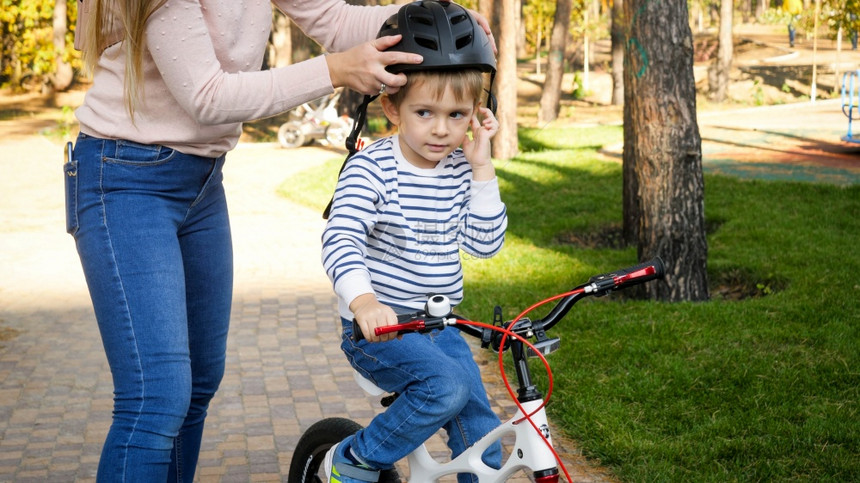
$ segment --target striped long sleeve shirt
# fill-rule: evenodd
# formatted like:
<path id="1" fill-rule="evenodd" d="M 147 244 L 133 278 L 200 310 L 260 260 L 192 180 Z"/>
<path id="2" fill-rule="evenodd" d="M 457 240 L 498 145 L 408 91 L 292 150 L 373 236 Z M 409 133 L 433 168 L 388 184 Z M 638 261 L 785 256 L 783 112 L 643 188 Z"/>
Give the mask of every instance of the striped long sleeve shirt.
<path id="1" fill-rule="evenodd" d="M 478 258 L 492 257 L 501 249 L 507 224 L 506 209 L 501 200 L 497 179 L 474 183 L 470 166 L 459 148 L 432 169 L 420 169 L 407 162 L 399 148 L 397 136 L 379 140 L 349 159 L 339 178 L 329 219 L 322 236 L 322 262 L 339 298 L 341 317 L 352 318 L 348 305 L 356 296 L 373 292 L 382 304 L 414 310 L 421 309 L 430 293 L 447 295 L 455 306 L 463 299 L 463 279 L 460 252 Z"/>

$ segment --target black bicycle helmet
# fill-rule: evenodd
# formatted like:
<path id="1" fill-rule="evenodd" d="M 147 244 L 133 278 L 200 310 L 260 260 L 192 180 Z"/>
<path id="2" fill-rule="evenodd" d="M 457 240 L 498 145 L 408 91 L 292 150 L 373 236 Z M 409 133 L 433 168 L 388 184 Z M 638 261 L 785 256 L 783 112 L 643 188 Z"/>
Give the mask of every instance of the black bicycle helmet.
<path id="1" fill-rule="evenodd" d="M 432 0 L 420 0 L 403 6 L 382 25 L 377 37 L 401 34 L 402 40 L 387 50 L 399 51 L 423 55 L 423 62 L 419 64 L 394 64 L 387 67 L 390 72 L 396 73 L 420 70 L 432 70 L 449 68 L 464 69 L 473 68 L 485 72 L 496 73 L 496 61 L 490 41 L 486 33 L 464 7 L 450 1 Z"/>

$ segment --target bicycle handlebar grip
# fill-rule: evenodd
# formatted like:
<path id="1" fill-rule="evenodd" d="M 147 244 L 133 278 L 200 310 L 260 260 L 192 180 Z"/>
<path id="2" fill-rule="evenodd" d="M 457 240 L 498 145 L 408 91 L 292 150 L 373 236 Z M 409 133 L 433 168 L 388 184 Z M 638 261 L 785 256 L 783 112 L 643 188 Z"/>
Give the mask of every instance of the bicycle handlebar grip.
<path id="1" fill-rule="evenodd" d="M 420 312 L 409 314 L 403 314 L 397 315 L 398 322 L 397 327 L 393 326 L 387 326 L 391 328 L 387 329 L 383 327 L 378 327 L 375 331 L 376 335 L 382 335 L 386 333 L 398 331 L 404 329 L 409 329 L 410 327 L 403 325 L 407 323 L 423 316 L 424 315 Z M 352 322 L 353 341 L 358 342 L 365 339 L 364 335 L 359 325 L 354 318 Z"/>
<path id="2" fill-rule="evenodd" d="M 639 284 L 652 280 L 664 278 L 665 270 L 663 261 L 658 256 L 651 260 L 631 267 L 592 277 L 588 282 L 596 284 L 601 289 L 620 289 Z"/>
<path id="3" fill-rule="evenodd" d="M 352 337 L 353 341 L 358 342 L 365 339 L 364 335 L 359 325 L 354 318 L 352 321 Z"/>
<path id="4" fill-rule="evenodd" d="M 663 279 L 665 272 L 664 264 L 661 258 L 656 257 L 649 261 L 623 270 L 616 281 L 616 287 L 621 288 L 636 285 L 657 279 Z"/>

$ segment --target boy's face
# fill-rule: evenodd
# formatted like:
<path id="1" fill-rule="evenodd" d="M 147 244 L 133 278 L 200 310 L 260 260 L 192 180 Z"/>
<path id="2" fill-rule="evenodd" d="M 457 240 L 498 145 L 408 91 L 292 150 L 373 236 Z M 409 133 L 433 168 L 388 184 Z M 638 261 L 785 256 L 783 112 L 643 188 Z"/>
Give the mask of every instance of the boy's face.
<path id="1" fill-rule="evenodd" d="M 475 108 L 475 99 L 457 100 L 449 86 L 438 100 L 431 89 L 424 89 L 422 85 L 414 85 L 409 90 L 396 108 L 387 98 L 383 98 L 383 107 L 386 115 L 392 123 L 398 127 L 400 148 L 407 160 L 416 167 L 428 169 L 434 167 L 463 142 L 471 123 Z"/>

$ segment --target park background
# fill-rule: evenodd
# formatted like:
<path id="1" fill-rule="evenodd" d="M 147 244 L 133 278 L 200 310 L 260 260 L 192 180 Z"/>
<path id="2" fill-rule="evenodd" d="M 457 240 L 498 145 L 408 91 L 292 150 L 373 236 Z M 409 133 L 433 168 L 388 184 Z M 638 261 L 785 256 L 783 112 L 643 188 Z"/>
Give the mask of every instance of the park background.
<path id="1" fill-rule="evenodd" d="M 789 48 L 785 14 L 776 4 L 759 12 L 755 1 L 738 6 L 733 38 L 735 54 L 726 102 L 710 100 L 707 76 L 720 42 L 711 4 L 690 3 L 697 109 L 702 138 L 710 302 L 673 304 L 605 299 L 574 310 L 562 336 L 566 348 L 553 361 L 558 387 L 550 407 L 557 431 L 574 442 L 567 456 L 586 455 L 582 479 L 634 481 L 849 481 L 858 479 L 858 282 L 858 205 L 856 148 L 839 140 L 849 127 L 839 94 L 842 74 L 856 70 L 858 60 L 845 29 L 840 39 L 829 20 L 814 28 L 800 24 L 795 48 Z M 29 63 L 3 55 L 2 139 L 16 144 L 3 148 L 3 275 L 0 349 L 2 388 L 0 479 L 65 481 L 90 479 L 109 406 L 106 372 L 91 319 L 77 291 L 73 310 L 58 308 L 70 286 L 81 289 L 73 250 L 59 262 L 46 255 L 59 243 L 69 249 L 70 239 L 38 238 L 40 199 L 25 191 L 28 169 L 57 164 L 30 158 L 48 145 L 59 148 L 77 132 L 72 113 L 86 87 L 86 76 L 74 78 L 65 91 L 53 85 L 52 72 L 33 67 L 56 57 L 50 48 L 39 48 Z M 623 105 L 612 105 L 608 5 L 591 3 L 574 11 L 558 119 L 539 123 L 537 113 L 546 71 L 546 52 L 537 57 L 533 44 L 550 30 L 523 26 L 527 45 L 517 64 L 518 154 L 500 164 L 500 178 L 512 221 L 506 253 L 486 263 L 466 263 L 471 297 L 464 308 L 479 319 L 497 302 L 513 311 L 585 280 L 589 275 L 636 263 L 637 249 L 619 242 Z M 297 430 L 313 422 L 313 410 L 284 427 L 293 415 L 285 406 L 312 399 L 289 374 L 264 376 L 265 396 L 261 398 L 255 366 L 266 375 L 278 351 L 294 352 L 294 332 L 271 346 L 271 305 L 288 326 L 307 300 L 259 289 L 263 295 L 251 295 L 274 271 L 279 279 L 300 279 L 294 272 L 261 267 L 249 260 L 240 277 L 231 354 L 237 370 L 210 422 L 212 432 L 199 477 L 205 481 L 278 480 L 285 470 Z M 343 154 L 332 147 L 280 150 L 271 143 L 280 118 L 249 123 L 234 162 L 237 172 L 250 166 L 284 175 L 278 182 L 280 195 L 312 206 L 326 199 Z M 243 194 L 233 195 L 234 221 L 251 236 L 281 238 L 267 249 L 315 259 L 313 240 L 296 236 L 295 220 L 277 218 L 259 208 L 245 208 Z M 53 2 L 13 2 L 3 7 L 6 39 L 52 39 L 52 28 L 32 35 L 7 27 L 16 21 L 35 30 L 52 18 Z M 319 415 L 367 414 L 348 405 L 322 404 Z M 332 312 L 325 295 L 314 294 L 311 306 L 320 320 Z M 314 55 L 314 47 L 296 39 L 293 55 Z M 536 18 L 552 19 L 549 7 L 540 16 L 524 8 L 524 24 Z M 586 39 L 581 31 L 587 11 L 596 32 Z M 270 434 L 252 419 L 261 413 L 271 418 Z M 820 5 L 810 1 L 803 13 L 808 22 Z M 29 8 L 39 12 L 40 21 L 24 21 Z M 330 397 L 326 388 L 314 388 L 317 399 Z M 8 66 L 21 66 L 17 85 Z M 594 62 L 581 62 L 586 44 Z M 271 226 L 281 221 L 289 228 L 284 233 Z M 289 237 L 311 246 L 290 246 Z M 304 293 L 290 285 L 282 291 Z"/>

